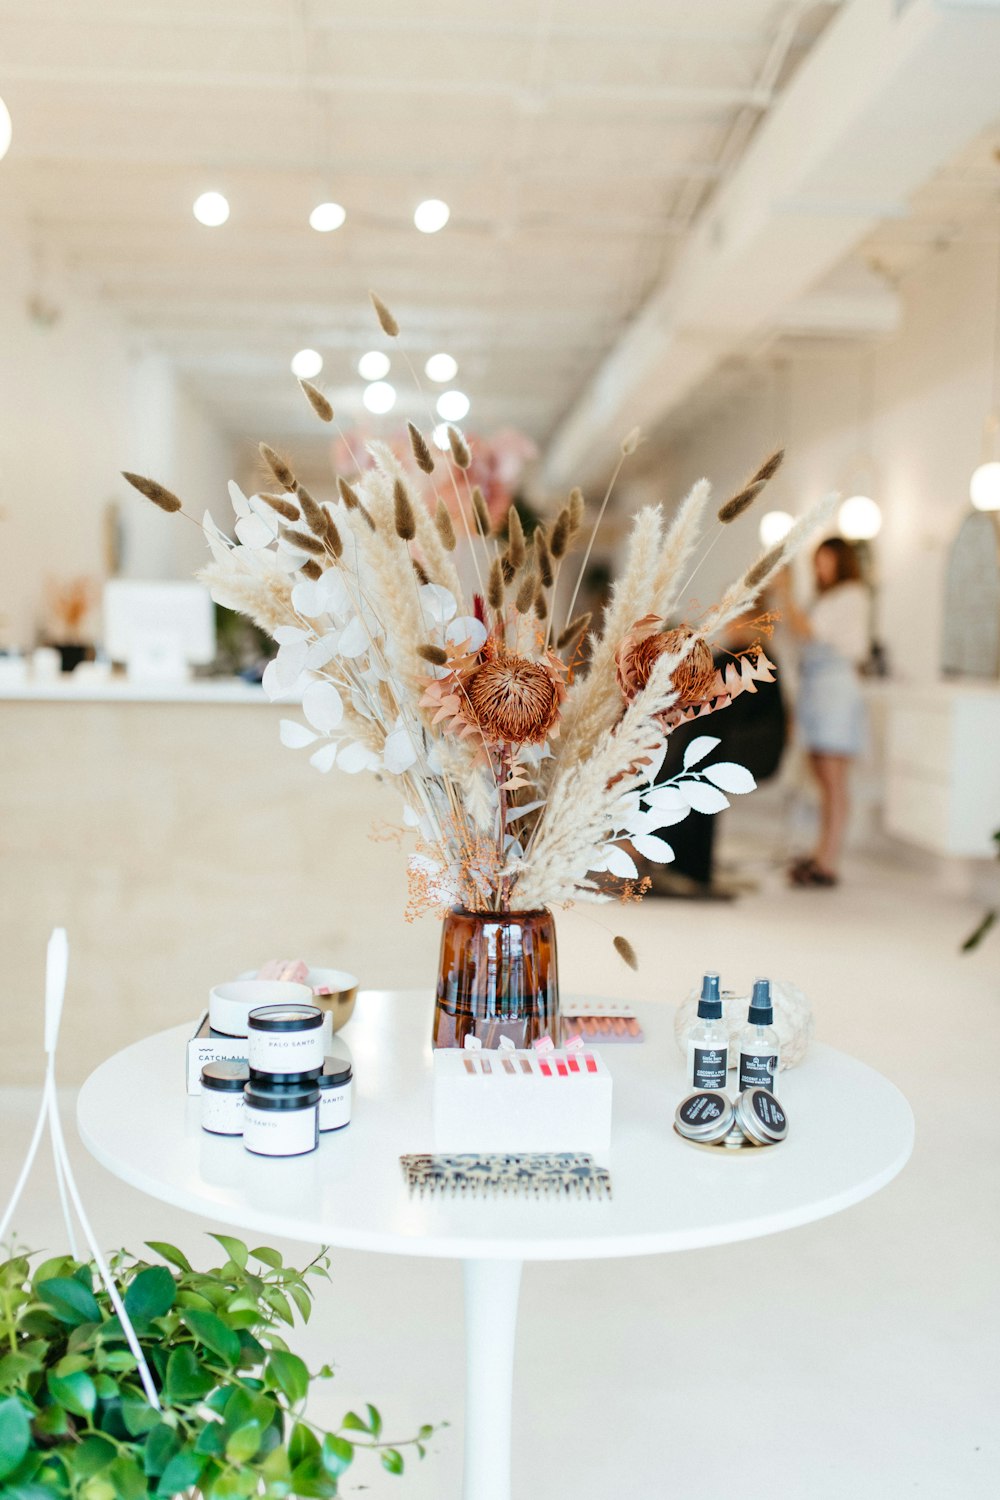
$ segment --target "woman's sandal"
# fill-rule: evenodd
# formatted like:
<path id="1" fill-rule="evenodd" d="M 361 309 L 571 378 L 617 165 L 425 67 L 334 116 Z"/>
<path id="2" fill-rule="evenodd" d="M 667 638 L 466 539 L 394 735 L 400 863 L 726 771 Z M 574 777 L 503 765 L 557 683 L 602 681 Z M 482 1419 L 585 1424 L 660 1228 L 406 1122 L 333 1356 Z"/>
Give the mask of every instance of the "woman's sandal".
<path id="1" fill-rule="evenodd" d="M 796 861 L 789 870 L 789 879 L 792 884 L 803 887 L 824 888 L 830 888 L 835 886 L 840 882 L 836 875 L 824 870 L 811 857 Z"/>

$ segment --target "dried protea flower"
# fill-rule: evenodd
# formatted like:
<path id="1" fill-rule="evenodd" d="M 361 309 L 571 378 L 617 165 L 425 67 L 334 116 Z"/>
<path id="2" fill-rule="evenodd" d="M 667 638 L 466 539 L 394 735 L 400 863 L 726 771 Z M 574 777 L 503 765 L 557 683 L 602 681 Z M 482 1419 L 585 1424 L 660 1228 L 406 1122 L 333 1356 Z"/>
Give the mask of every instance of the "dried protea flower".
<path id="1" fill-rule="evenodd" d="M 551 588 L 554 577 L 546 533 L 544 527 L 537 526 L 533 538 L 536 565 L 542 585 Z"/>
<path id="2" fill-rule="evenodd" d="M 638 958 L 632 945 L 625 937 L 618 935 L 613 938 L 613 946 L 624 962 L 633 970 L 639 970 Z"/>
<path id="3" fill-rule="evenodd" d="M 433 472 L 435 465 L 431 451 L 423 435 L 412 421 L 407 421 L 407 428 L 412 452 L 418 467 L 424 472 L 428 474 Z"/>
<path id="4" fill-rule="evenodd" d="M 491 564 L 487 589 L 487 601 L 492 609 L 499 610 L 503 609 L 505 582 L 502 561 L 499 557 L 495 557 Z"/>
<path id="5" fill-rule="evenodd" d="M 447 653 L 443 648 L 430 643 L 419 645 L 416 649 L 417 655 L 424 660 L 436 666 L 445 666 L 448 661 Z"/>
<path id="6" fill-rule="evenodd" d="M 539 585 L 539 581 L 534 569 L 530 568 L 525 571 L 515 596 L 515 609 L 522 614 L 526 614 L 532 609 Z"/>
<path id="7" fill-rule="evenodd" d="M 560 673 L 548 662 L 536 662 L 488 642 L 484 652 L 485 660 L 463 681 L 468 711 L 488 742 L 542 743 L 556 727 L 565 690 Z"/>
<path id="8" fill-rule="evenodd" d="M 524 561 L 526 553 L 525 538 L 520 516 L 516 508 L 512 503 L 507 514 L 508 543 L 507 552 L 511 565 L 516 569 L 520 568 Z"/>
<path id="9" fill-rule="evenodd" d="M 325 544 L 311 534 L 298 529 L 280 527 L 280 536 L 292 546 L 302 551 L 319 556 L 324 554 L 326 550 Z"/>
<path id="10" fill-rule="evenodd" d="M 272 448 L 262 441 L 258 446 L 261 455 L 272 472 L 284 489 L 293 492 L 297 491 L 297 482 L 291 469 L 282 457 Z"/>
<path id="11" fill-rule="evenodd" d="M 260 492 L 259 498 L 284 518 L 293 522 L 298 521 L 300 513 L 296 506 L 282 497 L 267 493 Z"/>
<path id="12" fill-rule="evenodd" d="M 396 338 L 399 333 L 399 326 L 395 318 L 381 299 L 376 293 L 370 290 L 369 294 L 371 302 L 382 331 L 389 337 Z"/>
<path id="13" fill-rule="evenodd" d="M 615 653 L 618 683 L 624 697 L 630 702 L 647 684 L 656 662 L 664 653 L 676 653 L 696 634 L 690 627 L 682 626 L 669 631 L 643 634 L 633 631 L 620 644 Z M 680 708 L 703 702 L 710 694 L 717 675 L 712 653 L 704 638 L 696 637 L 688 653 L 678 664 L 670 678 L 678 696 L 677 703 Z"/>
<path id="14" fill-rule="evenodd" d="M 434 520 L 437 531 L 443 545 L 447 551 L 454 551 L 456 544 L 456 536 L 450 514 L 443 500 L 439 497 L 436 508 Z"/>
<path id="15" fill-rule="evenodd" d="M 480 535 L 486 537 L 490 535 L 491 529 L 491 522 L 487 505 L 481 489 L 479 485 L 473 485 L 471 492 L 471 503 Z"/>
<path id="16" fill-rule="evenodd" d="M 582 524 L 585 511 L 585 501 L 582 490 L 578 487 L 574 487 L 570 494 L 567 504 L 571 533 L 577 532 Z"/>
<path id="17" fill-rule="evenodd" d="M 416 521 L 411 500 L 406 485 L 402 479 L 396 478 L 394 485 L 393 495 L 394 503 L 394 524 L 397 535 L 405 541 L 413 540 L 416 534 Z"/>
<path id="18" fill-rule="evenodd" d="M 578 616 L 568 624 L 556 641 L 556 650 L 561 651 L 571 646 L 575 646 L 589 626 L 593 614 L 588 611 Z"/>
<path id="19" fill-rule="evenodd" d="M 467 470 L 471 464 L 471 453 L 461 432 L 453 426 L 449 425 L 447 429 L 450 448 L 454 462 L 461 470 Z"/>
<path id="20" fill-rule="evenodd" d="M 314 411 L 323 422 L 328 423 L 333 420 L 334 412 L 332 405 L 328 400 L 313 383 L 305 379 L 300 379 L 299 384 Z"/>
<path id="21" fill-rule="evenodd" d="M 175 513 L 182 509 L 182 502 L 179 498 L 156 481 L 128 471 L 122 471 L 122 475 L 128 483 L 146 498 L 166 512 Z"/>
<path id="22" fill-rule="evenodd" d="M 559 561 L 565 553 L 569 542 L 571 529 L 569 508 L 565 507 L 559 513 L 548 541 L 549 549 L 553 558 Z"/>

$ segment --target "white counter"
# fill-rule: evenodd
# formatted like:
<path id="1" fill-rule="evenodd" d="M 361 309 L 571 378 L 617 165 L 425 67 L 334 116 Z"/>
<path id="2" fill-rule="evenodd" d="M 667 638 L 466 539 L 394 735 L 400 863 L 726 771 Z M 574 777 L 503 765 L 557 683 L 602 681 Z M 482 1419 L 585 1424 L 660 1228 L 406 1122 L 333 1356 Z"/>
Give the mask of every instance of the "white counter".
<path id="1" fill-rule="evenodd" d="M 103 679 L 87 675 L 80 679 L 74 673 L 47 680 L 30 680 L 20 683 L 0 683 L 0 701 L 28 701 L 61 703 L 106 702 L 117 703 L 260 704 L 269 702 L 261 687 L 236 678 L 209 678 L 175 682 L 133 682 L 122 676 Z"/>

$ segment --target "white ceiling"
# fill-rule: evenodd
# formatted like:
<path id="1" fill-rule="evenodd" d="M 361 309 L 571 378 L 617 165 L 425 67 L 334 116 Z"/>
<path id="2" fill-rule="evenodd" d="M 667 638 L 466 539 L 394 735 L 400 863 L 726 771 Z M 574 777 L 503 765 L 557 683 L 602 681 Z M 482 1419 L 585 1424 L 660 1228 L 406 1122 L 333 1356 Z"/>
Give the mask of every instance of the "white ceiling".
<path id="1" fill-rule="evenodd" d="M 170 356 L 190 387 L 237 440 L 320 441 L 287 368 L 292 352 L 309 344 L 325 355 L 323 383 L 342 412 L 361 411 L 357 357 L 386 342 L 374 328 L 365 292 L 373 285 L 396 312 L 415 360 L 445 348 L 461 362 L 458 383 L 472 398 L 471 432 L 514 424 L 543 440 L 555 428 L 671 263 L 694 218 L 834 15 L 837 4 L 763 0 L 375 0 L 50 0 L 0 0 L 0 90 L 14 119 L 15 141 L 0 170 L 0 213 L 14 206 L 28 215 L 38 255 L 42 295 L 46 259 L 56 257 L 97 285 L 136 334 Z M 190 204 L 209 187 L 226 192 L 233 209 L 228 225 L 212 231 L 194 223 Z M 423 237 L 411 225 L 414 205 L 428 195 L 448 200 L 453 218 L 442 234 Z M 344 229 L 321 236 L 306 224 L 311 206 L 328 197 L 348 209 Z"/>

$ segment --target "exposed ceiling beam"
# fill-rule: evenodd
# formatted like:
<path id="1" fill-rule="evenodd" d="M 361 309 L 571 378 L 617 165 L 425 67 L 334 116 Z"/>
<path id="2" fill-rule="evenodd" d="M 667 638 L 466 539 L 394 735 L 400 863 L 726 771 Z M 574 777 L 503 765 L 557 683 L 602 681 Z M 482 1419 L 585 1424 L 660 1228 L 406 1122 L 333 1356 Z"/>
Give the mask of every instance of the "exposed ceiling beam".
<path id="1" fill-rule="evenodd" d="M 775 326 L 788 305 L 807 293 L 887 215 L 899 212 L 909 195 L 997 115 L 1000 0 L 913 0 L 903 9 L 887 0 L 850 0 L 824 33 L 751 143 L 741 162 L 700 217 L 667 278 L 659 285 L 560 425 L 547 455 L 546 476 L 552 485 L 596 480 L 606 468 L 623 433 L 636 424 L 651 432 L 749 338 Z"/>

